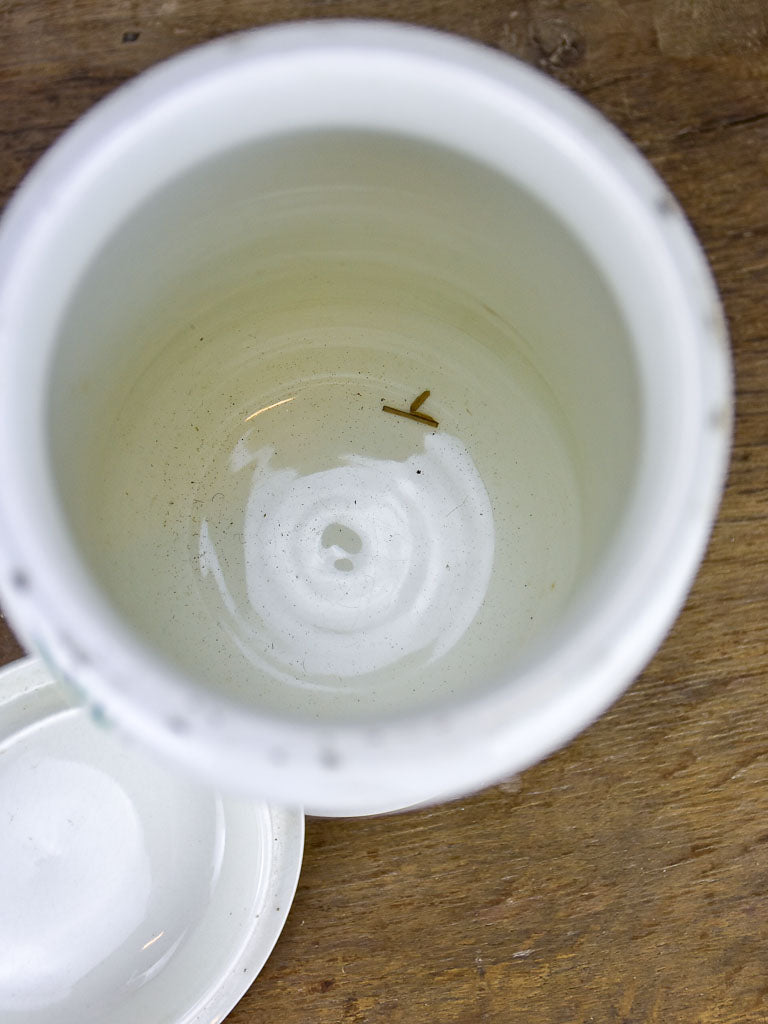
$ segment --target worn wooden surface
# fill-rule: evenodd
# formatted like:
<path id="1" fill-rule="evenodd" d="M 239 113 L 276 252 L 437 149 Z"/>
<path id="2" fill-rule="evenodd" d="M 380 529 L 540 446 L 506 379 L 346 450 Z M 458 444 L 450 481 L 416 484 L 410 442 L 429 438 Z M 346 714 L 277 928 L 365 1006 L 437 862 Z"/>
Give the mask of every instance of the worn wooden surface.
<path id="1" fill-rule="evenodd" d="M 375 16 L 416 22 L 468 35 L 537 64 L 597 105 L 636 142 L 676 192 L 703 241 L 718 279 L 732 331 L 739 398 L 731 477 L 710 550 L 686 608 L 660 653 L 624 699 L 567 749 L 510 783 L 445 807 L 388 819 L 308 822 L 305 866 L 293 911 L 270 962 L 231 1017 L 232 1024 L 334 1022 L 503 1022 L 511 1024 L 731 1024 L 768 1021 L 768 534 L 765 527 L 768 480 L 768 5 L 762 0 L 504 0 L 260 0 L 0 0 L 0 194 L 5 200 L 34 160 L 78 114 L 129 76 L 180 49 L 227 31 L 296 17 Z M 0 622 L 0 660 L 12 660 L 20 649 Z"/>

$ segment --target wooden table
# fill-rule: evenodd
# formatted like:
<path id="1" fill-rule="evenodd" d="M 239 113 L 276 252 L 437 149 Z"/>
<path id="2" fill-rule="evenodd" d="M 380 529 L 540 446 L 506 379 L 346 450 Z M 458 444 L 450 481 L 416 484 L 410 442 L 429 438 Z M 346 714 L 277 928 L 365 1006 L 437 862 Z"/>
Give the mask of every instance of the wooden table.
<path id="1" fill-rule="evenodd" d="M 578 741 L 517 779 L 451 805 L 392 818 L 308 822 L 304 871 L 292 913 L 270 962 L 231 1017 L 232 1024 L 354 1022 L 554 1024 L 731 1024 L 768 1021 L 768 534 L 765 529 L 768 482 L 768 5 L 762 0 L 413 0 L 0 0 L 0 192 L 5 200 L 35 159 L 77 115 L 128 77 L 176 51 L 231 30 L 285 19 L 334 16 L 376 16 L 416 22 L 468 35 L 529 61 L 579 92 L 623 129 L 655 165 L 684 205 L 711 259 L 730 321 L 737 377 L 738 407 L 732 471 L 709 553 L 684 611 L 660 653 L 625 697 Z M 21 653 L 6 626 L 0 622 L 0 662 Z"/>

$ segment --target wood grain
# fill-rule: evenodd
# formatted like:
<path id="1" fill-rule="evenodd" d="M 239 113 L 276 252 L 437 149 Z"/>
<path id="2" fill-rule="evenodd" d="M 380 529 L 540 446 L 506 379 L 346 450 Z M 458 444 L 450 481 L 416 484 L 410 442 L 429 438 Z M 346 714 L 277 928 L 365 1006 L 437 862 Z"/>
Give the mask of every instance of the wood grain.
<path id="1" fill-rule="evenodd" d="M 768 1021 L 768 536 L 768 16 L 762 0 L 572 0 L 512 0 L 478 3 L 474 0 L 261 0 L 4 0 L 0 5 L 0 196 L 7 198 L 31 164 L 78 114 L 133 73 L 190 45 L 232 30 L 293 18 L 371 16 L 410 21 L 474 37 L 535 64 L 587 98 L 633 139 L 677 193 L 705 247 L 720 285 L 732 333 L 737 385 L 737 416 L 731 476 L 709 552 L 684 611 L 658 655 L 621 702 L 568 748 L 512 781 L 463 801 L 404 816 L 353 821 L 309 820 L 304 871 L 292 913 L 270 962 L 230 1018 L 233 1024 L 419 1022 L 525 1024 L 737 1024 Z M 20 649 L 0 621 L 0 660 L 12 660 Z"/>

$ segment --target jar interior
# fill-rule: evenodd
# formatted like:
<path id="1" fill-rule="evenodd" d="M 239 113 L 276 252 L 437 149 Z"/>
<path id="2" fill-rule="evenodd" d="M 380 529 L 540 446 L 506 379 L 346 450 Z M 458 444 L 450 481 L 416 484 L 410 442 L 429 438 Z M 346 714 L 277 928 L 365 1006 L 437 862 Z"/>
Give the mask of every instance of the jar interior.
<path id="1" fill-rule="evenodd" d="M 241 147 L 196 165 L 137 205 L 82 275 L 61 326 L 48 405 L 50 457 L 60 500 L 78 551 L 104 601 L 130 625 L 138 642 L 205 688 L 247 706 L 302 718 L 352 719 L 436 707 L 510 675 L 534 644 L 542 645 L 599 569 L 624 516 L 638 466 L 641 412 L 632 340 L 607 283 L 578 239 L 530 191 L 465 154 L 403 136 L 351 131 L 290 133 Z"/>

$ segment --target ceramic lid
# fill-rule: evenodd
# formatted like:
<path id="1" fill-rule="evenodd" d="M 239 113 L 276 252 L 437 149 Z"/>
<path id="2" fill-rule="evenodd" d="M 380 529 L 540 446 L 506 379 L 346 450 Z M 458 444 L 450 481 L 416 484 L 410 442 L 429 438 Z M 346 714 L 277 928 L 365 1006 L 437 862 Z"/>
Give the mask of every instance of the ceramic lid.
<path id="1" fill-rule="evenodd" d="M 26 658 L 0 671 L 0 948 L 0 1018 L 7 1024 L 134 1024 L 139 1020 L 169 1024 L 219 1024 L 240 999 L 267 959 L 282 929 L 296 888 L 303 850 L 303 814 L 221 794 L 185 779 L 116 740 L 91 720 L 86 709 L 72 706 L 39 661 Z"/>

